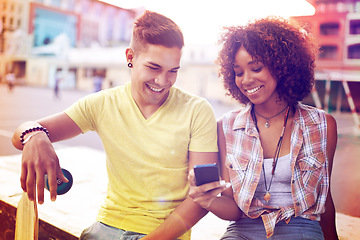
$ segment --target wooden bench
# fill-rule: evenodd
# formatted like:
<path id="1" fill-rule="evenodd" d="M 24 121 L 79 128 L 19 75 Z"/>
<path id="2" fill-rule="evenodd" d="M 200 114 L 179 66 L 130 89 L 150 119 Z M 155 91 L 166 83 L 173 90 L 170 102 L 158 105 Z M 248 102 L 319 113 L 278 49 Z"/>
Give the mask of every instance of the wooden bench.
<path id="1" fill-rule="evenodd" d="M 51 239 L 72 240 L 78 239 L 82 231 L 96 221 L 96 217 L 107 188 L 107 180 L 105 158 L 104 152 L 87 148 L 75 147 L 77 148 L 60 148 L 56 150 L 59 157 L 61 166 L 70 171 L 74 179 L 73 185 L 69 192 L 59 196 L 55 202 L 51 202 L 49 192 L 45 189 L 45 203 L 42 205 L 38 205 L 39 223 L 39 239 Z M 16 212 L 17 206 L 22 194 L 22 190 L 20 186 L 20 174 L 21 154 L 17 155 L 0 157 L 0 240 L 14 239 Z"/>
<path id="2" fill-rule="evenodd" d="M 13 240 L 15 236 L 15 229 L 16 211 L 16 207 L 11 204 L 7 203 L 3 196 L 4 200 L 0 200 L 0 223 L 1 221 L 0 230 L 0 239 L 9 240 Z M 57 239 L 72 240 L 77 240 L 78 237 L 55 226 L 41 219 L 39 221 L 39 240 Z"/>
<path id="3" fill-rule="evenodd" d="M 107 186 L 107 179 L 105 159 L 105 154 L 101 151 L 83 147 L 65 148 L 59 147 L 55 144 L 60 161 L 61 166 L 71 172 L 74 180 L 73 185 L 69 192 L 63 195 L 59 196 L 55 203 L 50 201 L 49 191 L 45 190 L 45 203 L 42 205 L 38 205 L 39 221 L 39 240 L 51 239 L 72 240 L 78 239 L 82 231 L 95 222 L 99 207 L 103 200 Z M 20 172 L 21 154 L 10 156 L 0 156 L 0 240 L 13 240 L 14 236 L 16 213 L 16 208 L 20 199 L 22 194 L 22 190 L 20 186 Z M 218 218 L 212 214 L 209 214 L 193 227 L 192 235 L 192 239 L 197 240 L 204 240 L 219 239 L 224 232 L 228 223 Z M 339 213 L 337 213 L 337 227 L 339 236 L 343 239 L 356 239 L 360 234 L 360 218 L 356 218 Z"/>

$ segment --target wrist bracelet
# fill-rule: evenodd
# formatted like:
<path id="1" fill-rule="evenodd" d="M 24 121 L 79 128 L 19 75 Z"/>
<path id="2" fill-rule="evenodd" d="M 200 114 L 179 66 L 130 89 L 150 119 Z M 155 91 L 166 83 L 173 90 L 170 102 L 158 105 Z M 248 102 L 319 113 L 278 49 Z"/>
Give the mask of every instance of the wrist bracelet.
<path id="1" fill-rule="evenodd" d="M 24 141 L 22 143 L 23 147 L 34 135 L 41 133 L 42 133 L 42 131 L 38 131 L 28 137 L 24 139 Z"/>
<path id="2" fill-rule="evenodd" d="M 31 136 L 30 137 L 26 139 L 26 142 L 24 139 L 25 135 L 32 132 L 41 131 L 45 132 L 48 137 L 49 137 L 49 133 L 47 129 L 41 126 L 42 127 L 34 127 L 24 131 L 20 136 L 20 140 L 23 146 L 28 140 L 29 140 Z"/>

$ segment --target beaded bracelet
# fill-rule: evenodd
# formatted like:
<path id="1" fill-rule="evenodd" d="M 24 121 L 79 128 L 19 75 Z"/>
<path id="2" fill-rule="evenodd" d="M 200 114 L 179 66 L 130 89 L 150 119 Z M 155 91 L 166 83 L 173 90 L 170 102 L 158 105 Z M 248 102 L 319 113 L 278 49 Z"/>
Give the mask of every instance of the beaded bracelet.
<path id="1" fill-rule="evenodd" d="M 24 137 L 24 141 L 22 143 L 23 147 L 34 135 L 42 133 L 42 131 L 38 131 L 28 137 Z"/>
<path id="2" fill-rule="evenodd" d="M 20 136 L 20 140 L 23 146 L 25 144 L 24 142 L 24 138 L 26 134 L 37 131 L 41 131 L 45 132 L 48 137 L 49 137 L 49 133 L 47 129 L 41 126 L 42 127 L 34 127 L 24 131 Z"/>

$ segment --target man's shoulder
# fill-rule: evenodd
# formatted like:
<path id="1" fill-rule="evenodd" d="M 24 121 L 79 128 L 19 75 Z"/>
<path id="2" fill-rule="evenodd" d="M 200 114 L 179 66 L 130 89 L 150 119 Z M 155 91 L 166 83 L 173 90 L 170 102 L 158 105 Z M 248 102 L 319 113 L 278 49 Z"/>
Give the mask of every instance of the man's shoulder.
<path id="1" fill-rule="evenodd" d="M 208 116 L 213 115 L 214 113 L 212 106 L 206 98 L 199 96 L 187 91 L 180 88 L 175 88 L 173 87 L 171 91 L 172 91 L 170 95 L 171 97 L 167 103 L 166 109 L 170 109 L 175 110 L 181 112 L 185 115 L 197 115 L 199 114 L 203 116 L 205 115 Z"/>
<path id="2" fill-rule="evenodd" d="M 203 97 L 197 95 L 181 88 L 173 86 L 175 87 L 172 87 L 173 94 L 172 92 L 172 97 L 178 100 L 178 101 L 181 100 L 188 102 L 191 101 L 195 103 L 197 102 L 199 103 L 203 102 L 207 102 L 207 100 Z"/>
<path id="3" fill-rule="evenodd" d="M 125 86 L 118 86 L 111 88 L 102 90 L 93 94 L 90 94 L 89 97 L 91 97 L 99 99 L 115 98 L 122 97 L 127 97 L 126 90 Z"/>

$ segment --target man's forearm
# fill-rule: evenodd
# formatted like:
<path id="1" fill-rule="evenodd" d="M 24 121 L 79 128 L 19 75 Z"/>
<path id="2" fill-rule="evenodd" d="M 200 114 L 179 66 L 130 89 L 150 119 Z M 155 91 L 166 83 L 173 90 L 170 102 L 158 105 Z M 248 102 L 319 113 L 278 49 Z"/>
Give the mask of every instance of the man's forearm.
<path id="1" fill-rule="evenodd" d="M 29 121 L 20 125 L 15 131 L 12 138 L 12 142 L 14 146 L 15 147 L 20 150 L 24 149 L 23 148 L 23 146 L 20 140 L 20 135 L 21 137 L 22 132 L 28 129 L 30 129 L 34 127 L 40 127 L 42 126 L 38 123 L 34 121 Z"/>

